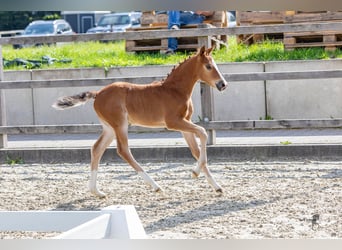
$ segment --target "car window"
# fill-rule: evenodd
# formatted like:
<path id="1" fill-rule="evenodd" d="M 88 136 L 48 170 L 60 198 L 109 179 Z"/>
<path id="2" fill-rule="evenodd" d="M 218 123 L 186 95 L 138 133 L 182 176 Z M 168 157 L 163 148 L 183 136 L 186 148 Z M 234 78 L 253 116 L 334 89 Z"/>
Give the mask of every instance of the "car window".
<path id="1" fill-rule="evenodd" d="M 63 24 L 58 24 L 57 27 L 57 33 L 62 32 L 64 31 L 65 27 L 65 25 Z"/>
<path id="2" fill-rule="evenodd" d="M 69 24 L 65 24 L 65 31 L 71 31 L 72 30 L 70 25 Z"/>
<path id="3" fill-rule="evenodd" d="M 60 23 L 62 24 L 58 24 L 57 27 L 57 34 L 58 32 L 62 33 L 65 33 L 71 31 L 71 27 L 66 23 Z"/>
<path id="4" fill-rule="evenodd" d="M 132 23 L 136 25 L 139 24 L 140 24 L 140 19 L 141 15 L 139 14 L 132 14 L 132 20 L 133 18 Z"/>
<path id="5" fill-rule="evenodd" d="M 121 21 L 122 24 L 129 24 L 130 22 L 130 17 L 128 16 L 122 16 Z"/>
<path id="6" fill-rule="evenodd" d="M 48 34 L 53 34 L 54 32 L 54 28 L 52 24 L 45 24 L 41 23 L 43 24 L 35 24 L 31 25 L 25 29 L 24 34 L 29 35 L 33 35 L 38 34 L 36 35 L 43 34 L 41 35 Z"/>
<path id="7" fill-rule="evenodd" d="M 115 15 L 113 16 L 105 16 L 99 21 L 98 25 L 101 26 L 114 25 L 118 25 L 129 24 L 130 22 L 130 17 L 127 15 Z"/>

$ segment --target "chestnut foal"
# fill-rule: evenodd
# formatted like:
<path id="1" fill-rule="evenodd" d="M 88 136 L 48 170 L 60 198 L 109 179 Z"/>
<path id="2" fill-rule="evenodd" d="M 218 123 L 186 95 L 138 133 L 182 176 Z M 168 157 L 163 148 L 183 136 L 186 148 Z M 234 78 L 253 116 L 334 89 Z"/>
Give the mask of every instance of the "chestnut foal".
<path id="1" fill-rule="evenodd" d="M 193 106 L 191 98 L 194 87 L 198 81 L 202 81 L 222 92 L 227 87 L 227 83 L 218 68 L 211 55 L 212 47 L 206 50 L 203 46 L 197 53 L 175 67 L 165 80 L 142 85 L 125 82 L 115 82 L 97 91 L 89 91 L 73 96 L 61 97 L 52 106 L 57 109 L 66 109 L 80 105 L 91 99 L 95 99 L 94 108 L 103 127 L 102 134 L 93 146 L 91 152 L 91 165 L 90 192 L 100 197 L 105 197 L 105 194 L 98 189 L 96 184 L 99 162 L 105 150 L 116 136 L 117 144 L 117 152 L 123 159 L 129 163 L 142 179 L 156 191 L 161 191 L 160 186 L 146 173 L 132 155 L 128 145 L 128 124 L 150 127 L 165 127 L 170 130 L 180 131 L 187 142 L 193 156 L 199 164 L 193 170 L 193 177 L 197 177 L 202 171 L 210 185 L 218 192 L 222 192 L 222 188 L 214 180 L 207 166 L 207 154 L 206 150 L 207 136 L 205 129 L 191 122 L 191 118 L 193 111 Z M 197 143 L 196 137 L 200 139 L 200 147 Z"/>

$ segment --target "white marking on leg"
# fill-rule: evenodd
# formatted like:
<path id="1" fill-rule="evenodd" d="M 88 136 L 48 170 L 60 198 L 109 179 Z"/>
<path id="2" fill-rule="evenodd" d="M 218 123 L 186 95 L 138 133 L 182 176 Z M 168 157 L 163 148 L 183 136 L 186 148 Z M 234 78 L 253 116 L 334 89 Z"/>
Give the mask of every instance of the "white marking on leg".
<path id="1" fill-rule="evenodd" d="M 98 171 L 94 170 L 90 172 L 92 173 L 91 174 L 89 184 L 89 188 L 91 193 L 97 196 L 102 198 L 106 196 L 106 194 L 98 190 L 96 185 L 97 177 L 97 172 Z"/>
<path id="2" fill-rule="evenodd" d="M 194 169 L 193 167 L 192 174 L 192 178 L 198 178 L 199 174 L 200 174 L 201 168 L 198 162 L 197 165 Z"/>
<path id="3" fill-rule="evenodd" d="M 212 176 L 206 176 L 206 178 L 209 184 L 214 188 L 216 192 L 218 192 L 222 193 L 223 191 L 222 192 L 222 187 L 216 182 Z"/>
<path id="4" fill-rule="evenodd" d="M 138 175 L 142 177 L 143 179 L 147 184 L 151 185 L 155 192 L 156 192 L 162 191 L 161 187 L 145 172 L 143 171 L 137 171 Z"/>

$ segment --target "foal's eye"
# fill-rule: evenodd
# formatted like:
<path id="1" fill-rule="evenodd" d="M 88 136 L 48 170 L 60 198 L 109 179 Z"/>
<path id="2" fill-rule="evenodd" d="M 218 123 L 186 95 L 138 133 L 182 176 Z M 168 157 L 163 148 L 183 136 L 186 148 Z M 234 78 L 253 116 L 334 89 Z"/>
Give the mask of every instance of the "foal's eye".
<path id="1" fill-rule="evenodd" d="M 207 70 L 211 70 L 212 68 L 213 67 L 209 64 L 205 64 L 207 65 L 205 66 Z"/>

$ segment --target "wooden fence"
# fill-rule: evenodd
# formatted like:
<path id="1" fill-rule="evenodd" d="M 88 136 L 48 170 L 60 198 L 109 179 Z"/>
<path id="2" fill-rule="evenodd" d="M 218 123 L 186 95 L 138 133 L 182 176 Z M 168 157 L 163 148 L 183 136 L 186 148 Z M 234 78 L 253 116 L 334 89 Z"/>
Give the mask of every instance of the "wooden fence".
<path id="1" fill-rule="evenodd" d="M 0 147 L 7 147 L 7 134 L 25 134 L 48 133 L 96 133 L 102 128 L 98 125 L 93 125 L 83 124 L 79 125 L 41 126 L 6 126 L 6 120 L 5 103 L 3 91 L 5 89 L 42 88 L 67 87 L 96 86 L 102 86 L 115 81 L 127 81 L 141 83 L 145 83 L 153 81 L 157 77 L 142 77 L 94 79 L 37 80 L 27 81 L 4 81 L 2 57 L 2 45 L 9 44 L 72 42 L 81 42 L 95 40 L 134 40 L 155 38 L 180 37 L 199 37 L 200 44 L 207 47 L 211 46 L 211 36 L 247 34 L 318 31 L 342 31 L 342 23 L 314 23 L 310 24 L 291 24 L 271 25 L 249 26 L 242 26 L 230 28 L 198 28 L 182 30 L 166 30 L 144 31 L 110 33 L 67 35 L 31 37 L 8 37 L 0 38 Z M 214 120 L 213 91 L 207 85 L 201 84 L 202 92 L 201 100 L 202 104 L 202 117 L 210 122 L 200 123 L 208 130 L 209 136 L 209 144 L 215 144 L 215 131 L 227 129 L 251 129 L 274 128 L 332 127 L 342 127 L 342 119 L 316 120 L 287 120 L 265 121 L 244 121 L 218 122 Z M 342 70 L 327 70 L 322 71 L 255 73 L 247 72 L 243 74 L 224 74 L 225 79 L 230 82 L 237 81 L 255 81 L 278 80 L 301 79 L 313 79 L 342 78 Z M 137 129 L 131 128 L 130 131 L 136 131 Z"/>

